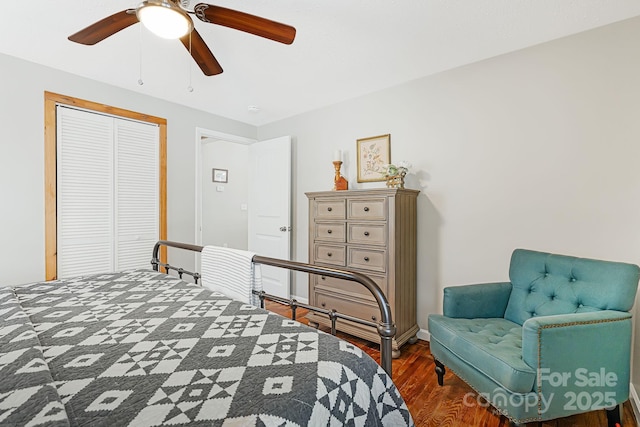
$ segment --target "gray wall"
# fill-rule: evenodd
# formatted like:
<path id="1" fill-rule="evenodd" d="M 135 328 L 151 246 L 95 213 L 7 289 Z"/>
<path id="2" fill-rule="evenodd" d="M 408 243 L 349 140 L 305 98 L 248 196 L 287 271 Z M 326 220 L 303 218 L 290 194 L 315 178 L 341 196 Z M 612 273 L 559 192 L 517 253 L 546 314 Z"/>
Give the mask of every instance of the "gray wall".
<path id="1" fill-rule="evenodd" d="M 168 191 L 168 239 L 193 243 L 195 230 L 195 162 L 196 126 L 251 138 L 256 138 L 256 127 L 97 82 L 0 54 L 0 186 L 2 193 L 0 204 L 0 259 L 2 263 L 1 286 L 44 280 L 44 92 L 49 91 L 161 117 L 167 119 Z M 193 268 L 193 257 L 176 253 L 173 259 L 186 263 L 186 268 Z"/>
<path id="2" fill-rule="evenodd" d="M 331 189 L 332 177 L 331 155 L 337 148 L 345 152 L 350 188 L 364 187 L 356 182 L 355 159 L 356 138 L 391 133 L 391 161 L 408 160 L 414 165 L 407 187 L 420 189 L 418 212 L 418 322 L 426 330 L 428 313 L 440 313 L 444 286 L 507 280 L 510 253 L 519 247 L 580 256 L 639 263 L 640 259 L 640 89 L 640 19 L 634 19 L 449 71 L 259 128 L 258 137 L 264 139 L 287 133 L 296 136 L 294 188 L 296 259 L 307 260 L 308 205 L 304 192 Z M 293 294 L 307 296 L 307 281 L 298 274 Z M 634 359 L 634 384 L 640 384 L 640 355 Z M 635 336 L 636 355 L 640 354 L 640 337 Z"/>
<path id="3" fill-rule="evenodd" d="M 208 138 L 203 141 L 202 152 L 203 178 L 202 187 L 202 245 L 208 245 L 225 246 L 236 249 L 247 250 L 248 244 L 248 212 L 246 208 L 242 211 L 241 207 L 248 204 L 248 172 L 247 166 L 250 146 L 242 144 Z M 212 168 L 228 169 L 228 183 L 212 182 Z M 224 190 L 218 192 L 218 187 Z"/>

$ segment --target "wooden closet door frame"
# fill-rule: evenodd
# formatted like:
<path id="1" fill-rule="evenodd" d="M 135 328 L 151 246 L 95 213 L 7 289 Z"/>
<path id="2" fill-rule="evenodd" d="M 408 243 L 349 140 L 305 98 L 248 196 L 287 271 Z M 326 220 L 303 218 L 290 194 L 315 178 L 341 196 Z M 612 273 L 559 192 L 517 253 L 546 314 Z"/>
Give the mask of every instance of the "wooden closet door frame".
<path id="1" fill-rule="evenodd" d="M 167 230 L 167 177 L 166 173 L 167 161 L 167 120 L 165 119 L 72 97 L 45 91 L 44 96 L 45 109 L 44 113 L 45 171 L 45 280 L 53 280 L 57 279 L 57 169 L 56 150 L 57 128 L 56 104 L 72 106 L 96 112 L 159 125 L 159 240 L 166 240 Z M 166 263 L 167 258 L 166 247 L 162 246 L 160 254 L 160 261 Z M 153 254 L 149 253 L 149 260 Z"/>

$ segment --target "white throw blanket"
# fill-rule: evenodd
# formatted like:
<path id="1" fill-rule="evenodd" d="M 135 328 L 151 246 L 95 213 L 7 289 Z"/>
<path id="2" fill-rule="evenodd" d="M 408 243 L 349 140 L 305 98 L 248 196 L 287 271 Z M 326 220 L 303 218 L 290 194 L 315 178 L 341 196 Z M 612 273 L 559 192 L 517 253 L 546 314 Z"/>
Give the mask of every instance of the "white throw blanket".
<path id="1" fill-rule="evenodd" d="M 221 293 L 229 297 L 259 307 L 259 297 L 253 294 L 252 290 L 261 291 L 262 285 L 260 265 L 256 265 L 252 261 L 254 253 L 246 251 L 215 246 L 207 245 L 202 249 L 201 264 L 201 272 L 202 286 L 213 291 Z"/>

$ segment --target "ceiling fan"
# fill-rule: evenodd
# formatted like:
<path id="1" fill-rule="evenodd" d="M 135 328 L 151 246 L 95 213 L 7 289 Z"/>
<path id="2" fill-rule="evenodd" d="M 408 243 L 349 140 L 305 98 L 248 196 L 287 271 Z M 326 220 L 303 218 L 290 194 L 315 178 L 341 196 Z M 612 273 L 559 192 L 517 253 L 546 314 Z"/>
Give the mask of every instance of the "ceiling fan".
<path id="1" fill-rule="evenodd" d="M 93 45 L 122 30 L 138 22 L 142 22 L 148 29 L 161 37 L 168 38 L 179 38 L 203 72 L 207 76 L 219 74 L 224 71 L 194 26 L 193 21 L 189 15 L 195 15 L 200 21 L 220 25 L 249 33 L 285 44 L 290 44 L 294 41 L 296 29 L 291 26 L 235 10 L 204 3 L 197 3 L 192 10 L 188 9 L 189 0 L 145 0 L 137 8 L 124 10 L 107 17 L 91 25 L 68 37 L 70 41 L 86 45 Z"/>

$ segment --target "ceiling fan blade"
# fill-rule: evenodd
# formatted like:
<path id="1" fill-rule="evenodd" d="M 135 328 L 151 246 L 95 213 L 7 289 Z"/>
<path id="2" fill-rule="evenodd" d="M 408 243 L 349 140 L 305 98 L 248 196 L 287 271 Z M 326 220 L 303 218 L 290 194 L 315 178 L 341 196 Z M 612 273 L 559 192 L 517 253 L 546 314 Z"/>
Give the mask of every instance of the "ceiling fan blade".
<path id="1" fill-rule="evenodd" d="M 189 52 L 189 49 L 193 58 L 205 75 L 209 76 L 219 74 L 223 72 L 223 70 L 219 63 L 210 50 L 205 42 L 195 28 L 188 34 L 180 39 L 182 43 Z"/>
<path id="2" fill-rule="evenodd" d="M 296 30 L 294 27 L 235 10 L 203 3 L 200 3 L 195 6 L 194 10 L 197 17 L 204 22 L 212 23 L 232 28 L 286 44 L 290 44 L 294 41 Z"/>
<path id="3" fill-rule="evenodd" d="M 69 40 L 78 43 L 86 45 L 93 45 L 122 30 L 138 22 L 138 20 L 134 9 L 129 9 L 114 14 L 99 21 L 91 25 L 68 37 Z"/>

